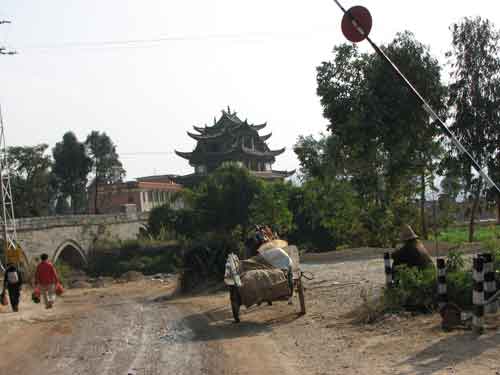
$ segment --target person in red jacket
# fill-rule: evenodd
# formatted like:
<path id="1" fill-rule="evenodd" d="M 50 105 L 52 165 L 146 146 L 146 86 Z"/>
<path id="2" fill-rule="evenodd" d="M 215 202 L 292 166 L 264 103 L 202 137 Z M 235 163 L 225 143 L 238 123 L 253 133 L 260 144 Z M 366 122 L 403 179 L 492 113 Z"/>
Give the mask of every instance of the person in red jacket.
<path id="1" fill-rule="evenodd" d="M 60 282 L 55 268 L 52 263 L 48 259 L 48 255 L 44 253 L 41 256 L 41 261 L 38 265 L 36 270 L 35 279 L 35 285 L 40 288 L 41 294 L 47 310 L 53 307 L 55 300 L 56 292 L 56 285 Z"/>

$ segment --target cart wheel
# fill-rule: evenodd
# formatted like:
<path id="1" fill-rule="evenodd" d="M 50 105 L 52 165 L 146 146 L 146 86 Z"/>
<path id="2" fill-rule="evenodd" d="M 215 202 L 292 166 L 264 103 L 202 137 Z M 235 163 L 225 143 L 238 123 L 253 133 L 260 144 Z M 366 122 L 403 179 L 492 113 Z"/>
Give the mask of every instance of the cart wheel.
<path id="1" fill-rule="evenodd" d="M 240 322 L 239 315 L 241 302 L 240 304 L 240 297 L 237 288 L 238 287 L 232 286 L 230 288 L 230 298 L 233 317 L 235 322 L 238 323 Z"/>
<path id="2" fill-rule="evenodd" d="M 302 315 L 306 314 L 305 298 L 304 293 L 304 289 L 301 278 L 297 282 L 297 286 L 299 299 L 300 303 L 300 315 Z"/>

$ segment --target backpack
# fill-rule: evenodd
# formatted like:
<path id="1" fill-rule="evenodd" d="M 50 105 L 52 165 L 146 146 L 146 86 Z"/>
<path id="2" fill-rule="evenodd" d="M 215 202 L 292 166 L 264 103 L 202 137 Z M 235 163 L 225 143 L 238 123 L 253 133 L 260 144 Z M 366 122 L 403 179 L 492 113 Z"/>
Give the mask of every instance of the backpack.
<path id="1" fill-rule="evenodd" d="M 7 279 L 9 284 L 17 284 L 19 281 L 19 276 L 17 271 L 9 271 L 11 272 L 7 272 Z"/>

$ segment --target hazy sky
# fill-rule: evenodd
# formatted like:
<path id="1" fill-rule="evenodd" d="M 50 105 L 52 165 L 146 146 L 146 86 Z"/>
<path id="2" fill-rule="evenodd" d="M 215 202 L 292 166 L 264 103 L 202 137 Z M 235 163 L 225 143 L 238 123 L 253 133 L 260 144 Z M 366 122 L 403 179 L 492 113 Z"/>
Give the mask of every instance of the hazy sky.
<path id="1" fill-rule="evenodd" d="M 228 105 L 243 118 L 255 123 L 269 122 L 267 130 L 274 132 L 269 144 L 271 148 L 287 147 L 287 152 L 277 159 L 274 169 L 293 169 L 299 167 L 292 148 L 299 134 L 317 134 L 327 128 L 316 93 L 315 67 L 330 57 L 333 45 L 344 41 L 340 28 L 341 13 L 331 0 L 75 0 L 3 0 L 0 4 L 0 18 L 12 20 L 12 25 L 0 25 L 0 43 L 20 52 L 14 56 L 0 56 L 0 97 L 9 145 L 32 145 L 46 142 L 52 147 L 68 129 L 74 131 L 82 141 L 91 130 L 105 131 L 116 143 L 129 178 L 160 173 L 190 173 L 192 169 L 185 160 L 176 156 L 172 150 L 191 151 L 196 143 L 184 133 L 195 125 L 210 124 Z M 377 43 L 388 43 L 397 31 L 410 30 L 443 62 L 450 43 L 449 25 L 464 16 L 484 15 L 500 26 L 500 5 L 495 1 L 422 0 L 418 1 L 371 0 L 351 1 L 343 0 L 344 6 L 363 5 L 370 9 L 374 20 L 371 36 Z"/>

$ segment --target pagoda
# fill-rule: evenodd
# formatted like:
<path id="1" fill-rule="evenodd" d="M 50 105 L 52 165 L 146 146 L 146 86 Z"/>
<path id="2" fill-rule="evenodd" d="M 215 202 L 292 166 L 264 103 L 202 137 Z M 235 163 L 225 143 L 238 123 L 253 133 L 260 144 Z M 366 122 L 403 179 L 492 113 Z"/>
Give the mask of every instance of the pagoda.
<path id="1" fill-rule="evenodd" d="M 245 167 L 255 176 L 269 180 L 281 180 L 294 174 L 296 171 L 278 171 L 271 169 L 276 157 L 284 152 L 286 148 L 271 150 L 266 143 L 273 133 L 260 136 L 258 132 L 266 127 L 266 123 L 257 125 L 249 124 L 247 120 L 243 121 L 228 107 L 227 111 L 223 110 L 219 120 L 214 119 L 214 125 L 201 127 L 193 126 L 196 133 L 186 132 L 190 137 L 197 141 L 195 149 L 191 152 L 185 152 L 175 151 L 178 156 L 188 160 L 190 165 L 194 167 L 194 174 L 182 177 L 201 177 L 214 171 L 220 166 L 233 164 Z"/>

